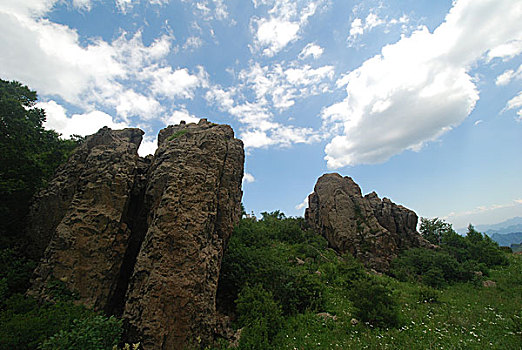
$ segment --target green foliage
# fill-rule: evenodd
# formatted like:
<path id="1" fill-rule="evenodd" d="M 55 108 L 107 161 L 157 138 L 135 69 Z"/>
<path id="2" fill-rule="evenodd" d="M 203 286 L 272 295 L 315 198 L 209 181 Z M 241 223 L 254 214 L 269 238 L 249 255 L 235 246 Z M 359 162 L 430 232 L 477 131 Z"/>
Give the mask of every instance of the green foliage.
<path id="1" fill-rule="evenodd" d="M 21 350 L 28 349 L 37 349 L 42 343 L 47 342 L 45 349 L 110 349 L 112 346 L 87 347 L 87 344 L 116 344 L 121 333 L 121 323 L 115 319 L 97 315 L 92 311 L 80 306 L 75 305 L 71 302 L 60 301 L 55 304 L 47 304 L 39 305 L 34 299 L 26 297 L 20 294 L 15 294 L 6 300 L 4 309 L 0 314 L 0 349 L 17 349 Z M 72 338 L 76 336 L 83 346 L 73 347 L 66 347 L 67 344 L 74 344 Z"/>
<path id="2" fill-rule="evenodd" d="M 80 299 L 77 293 L 67 288 L 66 284 L 62 281 L 55 279 L 51 279 L 47 284 L 47 289 L 50 296 L 56 301 L 69 302 Z"/>
<path id="3" fill-rule="evenodd" d="M 171 141 L 181 136 L 186 134 L 189 131 L 186 129 L 182 129 L 177 131 L 168 138 L 168 141 Z"/>
<path id="4" fill-rule="evenodd" d="M 260 284 L 251 287 L 247 285 L 242 289 L 236 302 L 238 315 L 238 323 L 240 327 L 246 327 L 240 341 L 240 349 L 270 349 L 272 340 L 279 330 L 283 320 L 281 306 L 273 298 L 271 293 L 263 288 Z"/>
<path id="5" fill-rule="evenodd" d="M 61 330 L 57 333 L 44 341 L 40 347 L 41 350 L 75 350 L 79 349 L 86 350 L 110 350 L 117 345 L 122 332 L 122 321 L 112 317 L 106 317 L 98 315 L 74 321 L 71 328 L 67 330 Z"/>
<path id="6" fill-rule="evenodd" d="M 396 327 L 400 324 L 399 317 L 399 311 L 397 302 L 393 297 L 390 289 L 384 284 L 373 278 L 366 278 L 353 285 L 349 295 L 352 302 L 356 310 L 356 318 L 375 327 Z"/>
<path id="7" fill-rule="evenodd" d="M 473 270 L 467 270 L 466 272 L 456 259 L 445 251 L 430 250 L 422 248 L 414 248 L 404 252 L 396 259 L 392 263 L 391 274 L 402 281 L 421 282 L 431 287 L 440 288 L 445 286 L 449 283 L 460 281 L 469 281 L 473 276 Z"/>
<path id="8" fill-rule="evenodd" d="M 444 235 L 453 230 L 450 224 L 443 221 L 443 220 L 436 218 L 433 219 L 421 218 L 421 224 L 419 230 L 420 234 L 426 239 L 433 244 L 440 244 Z"/>
<path id="9" fill-rule="evenodd" d="M 435 288 L 441 288 L 456 282 L 476 281 L 479 272 L 487 276 L 491 267 L 506 265 L 508 261 L 504 252 L 499 248 L 498 244 L 485 235 L 475 230 L 471 224 L 468 228 L 468 234 L 464 237 L 455 232 L 450 225 L 438 219 L 422 219 L 421 230 L 424 236 L 433 242 L 433 236 L 441 249 L 431 250 L 421 248 L 411 249 L 404 252 L 392 262 L 391 274 L 402 281 L 418 281 Z"/>
<path id="10" fill-rule="evenodd" d="M 32 272 L 36 266 L 36 262 L 25 258 L 11 249 L 2 249 L 0 252 L 0 309 L 2 309 L 4 301 L 12 295 L 16 293 L 23 293 L 28 288 L 30 279 Z"/>
<path id="11" fill-rule="evenodd" d="M 318 252 L 326 245 L 323 239 L 310 232 L 302 230 L 302 219 L 285 218 L 283 213 L 276 212 L 269 214 L 263 212 L 263 219 L 259 221 L 249 218 L 243 219 L 235 230 L 223 259 L 218 292 L 218 300 L 223 308 L 234 311 L 234 302 L 237 298 L 240 290 L 248 283 L 252 285 L 261 285 L 273 295 L 274 299 L 282 305 L 285 314 L 292 314 L 309 309 L 320 309 L 323 303 L 323 286 L 318 276 L 308 269 L 302 268 L 296 264 L 296 258 L 308 260 L 310 269 L 319 257 Z"/>
<path id="12" fill-rule="evenodd" d="M 45 184 L 58 165 L 64 162 L 80 140 L 61 140 L 55 131 L 44 129 L 45 114 L 43 109 L 35 108 L 37 93 L 17 82 L 11 82 L 0 79 L 0 199 L 0 221 L 3 225 L 0 229 L 0 237 L 3 245 L 11 244 L 12 237 L 23 230 L 23 219 L 27 212 L 30 200 L 34 193 Z"/>
<path id="13" fill-rule="evenodd" d="M 437 290 L 433 288 L 425 286 L 422 286 L 419 290 L 419 296 L 418 301 L 422 303 L 435 303 L 439 302 L 439 300 L 440 292 Z"/>
<path id="14" fill-rule="evenodd" d="M 16 294 L 6 301 L 7 306 L 0 316 L 0 349 L 36 349 L 39 344 L 49 337 L 63 329 L 68 329 L 74 320 L 85 317 L 92 312 L 82 307 L 76 306 L 71 303 L 67 303 L 59 302 L 55 304 L 48 304 L 39 307 L 35 301 L 20 294 Z"/>

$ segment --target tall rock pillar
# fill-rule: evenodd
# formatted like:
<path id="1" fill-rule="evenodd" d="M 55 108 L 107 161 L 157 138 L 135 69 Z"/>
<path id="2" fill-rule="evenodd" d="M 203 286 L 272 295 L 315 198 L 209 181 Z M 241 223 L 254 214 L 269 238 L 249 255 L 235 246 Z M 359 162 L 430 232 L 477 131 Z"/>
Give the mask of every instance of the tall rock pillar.
<path id="1" fill-rule="evenodd" d="M 148 172 L 148 183 L 144 200 L 149 212 L 147 220 L 148 228 L 139 252 L 128 289 L 123 317 L 130 330 L 129 335 L 131 341 L 140 341 L 145 349 L 184 349 L 188 344 L 207 343 L 212 339 L 217 325 L 215 301 L 221 261 L 225 245 L 241 215 L 241 185 L 243 173 L 244 154 L 242 142 L 234 137 L 233 131 L 229 126 L 210 123 L 203 119 L 197 124 L 182 124 L 168 127 L 160 132 L 158 139 L 159 146 Z"/>
<path id="2" fill-rule="evenodd" d="M 39 257 L 47 245 L 44 256 L 35 271 L 33 282 L 28 294 L 44 300 L 52 298 L 49 288 L 53 281 L 60 281 L 69 289 L 77 293 L 81 303 L 96 310 L 105 309 L 117 284 L 123 260 L 131 233 L 125 217 L 134 183 L 138 160 L 137 150 L 142 139 L 143 131 L 136 129 L 112 130 L 105 127 L 93 135 L 89 136 L 69 160 L 58 172 L 47 188 L 40 193 L 31 209 L 28 235 L 34 243 L 33 254 Z"/>

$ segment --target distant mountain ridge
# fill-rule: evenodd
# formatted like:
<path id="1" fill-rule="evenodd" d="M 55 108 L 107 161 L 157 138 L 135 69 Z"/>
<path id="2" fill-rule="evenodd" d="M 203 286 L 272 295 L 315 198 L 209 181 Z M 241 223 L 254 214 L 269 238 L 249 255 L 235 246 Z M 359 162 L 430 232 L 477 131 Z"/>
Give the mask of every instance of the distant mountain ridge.
<path id="1" fill-rule="evenodd" d="M 522 243 L 522 231 L 520 232 L 514 232 L 506 234 L 504 234 L 494 233 L 490 235 L 488 234 L 489 236 L 501 246 L 510 246 L 513 244 L 518 244 Z"/>
<path id="2" fill-rule="evenodd" d="M 479 225 L 475 226 L 475 229 L 480 232 L 484 232 L 500 245 L 503 246 L 511 246 L 511 244 L 518 244 L 522 243 L 522 217 L 515 217 L 496 224 L 486 225 Z M 458 229 L 457 232 L 462 233 L 467 232 L 467 229 Z"/>

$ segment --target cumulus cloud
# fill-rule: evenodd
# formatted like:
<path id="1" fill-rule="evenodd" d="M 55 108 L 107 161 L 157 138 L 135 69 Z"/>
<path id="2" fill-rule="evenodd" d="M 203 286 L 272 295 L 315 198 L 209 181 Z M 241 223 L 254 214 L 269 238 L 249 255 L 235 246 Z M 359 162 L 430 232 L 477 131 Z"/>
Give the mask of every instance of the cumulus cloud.
<path id="1" fill-rule="evenodd" d="M 145 135 L 142 141 L 138 150 L 138 154 L 142 157 L 144 157 L 151 154 L 154 154 L 157 148 L 157 136 L 153 137 L 148 137 L 150 136 Z"/>
<path id="2" fill-rule="evenodd" d="M 253 1 L 256 7 L 269 4 L 274 6 L 268 12 L 268 17 L 258 18 L 252 18 L 251 25 L 251 30 L 254 35 L 254 48 L 256 51 L 260 50 L 264 56 L 271 57 L 275 55 L 290 43 L 298 39 L 301 28 L 307 24 L 309 16 L 313 16 L 319 7 L 324 2 L 323 0 L 309 1 L 305 6 L 300 2 L 285 0 L 279 0 L 277 1 Z"/>
<path id="3" fill-rule="evenodd" d="M 311 56 L 315 59 L 319 58 L 322 54 L 324 50 L 319 45 L 312 43 L 308 43 L 303 49 L 300 53 L 298 57 L 300 58 L 298 59 L 305 59 L 310 56 Z"/>
<path id="4" fill-rule="evenodd" d="M 405 150 L 419 150 L 426 142 L 434 140 L 463 121 L 472 111 L 479 96 L 473 79 L 468 73 L 472 66 L 491 50 L 522 36 L 520 21 L 522 14 L 522 4 L 515 4 L 511 1 L 487 0 L 481 1 L 457 0 L 442 24 L 431 33 L 425 26 L 414 32 L 411 36 L 402 38 L 397 43 L 385 46 L 379 54 L 365 61 L 361 66 L 347 74 L 338 81 L 338 86 L 345 86 L 347 95 L 344 100 L 322 109 L 323 129 L 332 129 L 340 131 L 325 148 L 327 164 L 330 169 L 349 165 L 379 163 Z"/>
<path id="5" fill-rule="evenodd" d="M 130 118 L 138 117 L 147 120 L 154 119 L 166 111 L 160 104 L 161 99 L 177 100 L 193 98 L 196 89 L 208 86 L 208 76 L 201 66 L 194 73 L 183 67 L 175 69 L 167 65 L 165 58 L 171 52 L 173 37 L 169 34 L 162 35 L 147 45 L 143 43 L 141 31 L 132 34 L 123 31 L 112 43 L 96 37 L 81 41 L 77 31 L 65 25 L 54 23 L 42 17 L 52 9 L 56 1 L 48 0 L 32 1 L 8 1 L 0 4 L 0 38 L 5 54 L 0 55 L 0 74 L 5 78 L 24 82 L 43 95 L 58 96 L 66 102 L 88 111 L 107 108 L 114 109 L 120 120 L 128 123 Z M 76 0 L 72 5 L 85 9 L 89 9 L 93 2 L 85 0 Z M 118 7 L 132 6 L 133 1 L 118 1 Z M 162 4 L 166 1 L 148 1 L 152 4 Z"/>
<path id="6" fill-rule="evenodd" d="M 40 102 L 36 104 L 36 107 L 44 109 L 46 112 L 47 119 L 44 124 L 46 128 L 55 130 L 67 138 L 74 134 L 83 136 L 90 135 L 96 132 L 101 128 L 105 126 L 114 129 L 120 129 L 128 127 L 128 124 L 121 122 L 115 122 L 111 116 L 101 111 L 93 111 L 83 114 L 74 114 L 68 118 L 66 108 L 52 100 L 45 102 Z"/>
<path id="7" fill-rule="evenodd" d="M 239 121 L 243 125 L 239 133 L 246 148 L 261 148 L 276 145 L 285 147 L 298 143 L 309 143 L 318 142 L 321 138 L 318 131 L 309 128 L 286 125 L 276 121 L 274 117 L 274 110 L 283 112 L 295 104 L 294 101 L 329 91 L 334 74 L 334 66 L 322 66 L 315 68 L 295 62 L 284 64 L 278 63 L 271 65 L 264 66 L 254 61 L 248 68 L 240 71 L 237 76 L 237 82 L 233 88 L 224 89 L 219 86 L 212 87 L 206 94 L 207 101 L 218 105 L 219 109 L 228 113 Z M 253 95 L 253 99 L 245 99 L 244 96 Z"/>
<path id="8" fill-rule="evenodd" d="M 399 18 L 394 18 L 390 19 L 386 18 L 382 18 L 376 13 L 376 9 L 371 9 L 368 14 L 364 19 L 359 17 L 354 18 L 351 23 L 350 28 L 348 39 L 349 46 L 353 46 L 359 40 L 361 36 L 370 31 L 374 28 L 380 26 L 384 26 L 386 31 L 391 26 L 400 24 L 404 28 L 409 21 L 410 20 L 408 16 L 404 15 Z"/>
<path id="9" fill-rule="evenodd" d="M 509 84 L 512 80 L 518 80 L 522 79 L 522 65 L 520 65 L 516 71 L 512 69 L 509 69 L 505 71 L 497 77 L 495 83 L 500 86 Z"/>
<path id="10" fill-rule="evenodd" d="M 243 184 L 247 183 L 251 183 L 255 182 L 255 178 L 252 174 L 248 173 L 245 172 L 243 178 Z"/>
<path id="11" fill-rule="evenodd" d="M 185 121 L 187 123 L 198 123 L 200 119 L 200 118 L 197 117 L 191 114 L 185 109 L 179 109 L 181 110 L 176 110 L 174 111 L 169 115 L 162 118 L 166 125 L 174 125 L 178 124 L 182 121 Z"/>
<path id="12" fill-rule="evenodd" d="M 177 97 L 187 99 L 193 98 L 195 89 L 206 84 L 206 74 L 203 68 L 200 67 L 199 73 L 193 74 L 189 73 L 188 69 L 184 68 L 173 70 L 171 66 L 163 67 L 152 66 L 144 69 L 141 75 L 142 79 L 151 81 L 151 90 L 154 94 L 169 98 L 175 98 Z"/>
<path id="13" fill-rule="evenodd" d="M 487 55 L 488 60 L 491 60 L 495 58 L 500 58 L 504 60 L 508 60 L 518 55 L 522 52 L 522 39 L 515 39 L 505 43 L 504 43 L 495 47 L 488 52 Z"/>

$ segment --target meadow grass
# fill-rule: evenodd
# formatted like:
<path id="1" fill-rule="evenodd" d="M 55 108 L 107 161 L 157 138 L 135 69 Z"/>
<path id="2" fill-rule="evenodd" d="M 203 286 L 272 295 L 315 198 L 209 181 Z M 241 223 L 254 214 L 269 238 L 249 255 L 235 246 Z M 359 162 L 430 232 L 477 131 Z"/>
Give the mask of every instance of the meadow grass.
<path id="1" fill-rule="evenodd" d="M 377 329 L 361 323 L 352 326 L 351 320 L 354 309 L 345 290 L 338 286 L 328 286 L 325 292 L 326 302 L 325 311 L 336 316 L 336 320 L 320 317 L 310 312 L 293 316 L 286 319 L 282 329 L 274 340 L 274 348 L 279 349 L 483 349 L 522 349 L 522 334 L 518 333 L 514 321 L 522 309 L 522 255 L 509 255 L 510 265 L 493 269 L 488 279 L 497 282 L 495 287 L 483 287 L 481 283 L 459 283 L 438 291 L 437 302 L 429 303 L 419 301 L 419 295 L 423 286 L 415 283 L 400 282 L 388 276 L 375 276 L 390 286 L 401 307 L 401 327 L 394 329 Z"/>

